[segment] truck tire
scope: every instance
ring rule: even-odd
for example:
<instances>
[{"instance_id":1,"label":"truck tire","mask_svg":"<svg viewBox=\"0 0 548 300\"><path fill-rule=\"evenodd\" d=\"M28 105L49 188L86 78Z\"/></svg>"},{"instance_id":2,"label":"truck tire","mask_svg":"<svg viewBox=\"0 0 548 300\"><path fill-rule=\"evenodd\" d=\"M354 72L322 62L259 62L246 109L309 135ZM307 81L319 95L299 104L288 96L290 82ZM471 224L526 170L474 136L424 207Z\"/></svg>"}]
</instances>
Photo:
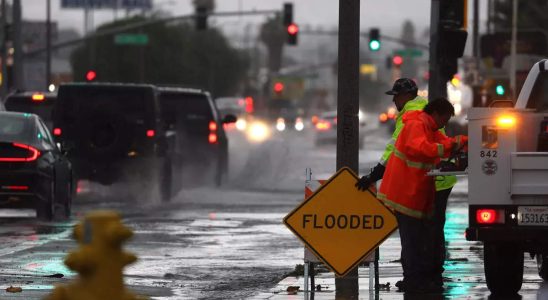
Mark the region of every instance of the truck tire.
<instances>
[{"instance_id":1,"label":"truck tire","mask_svg":"<svg viewBox=\"0 0 548 300\"><path fill-rule=\"evenodd\" d=\"M545 281L548 281L548 255L540 253L536 255L536 257L537 263L539 276Z\"/></svg>"},{"instance_id":2,"label":"truck tire","mask_svg":"<svg viewBox=\"0 0 548 300\"><path fill-rule=\"evenodd\" d=\"M484 268L487 285L492 294L497 295L515 295L521 288L523 280L524 255L520 245L513 243L486 242L484 244Z\"/></svg>"}]
</instances>

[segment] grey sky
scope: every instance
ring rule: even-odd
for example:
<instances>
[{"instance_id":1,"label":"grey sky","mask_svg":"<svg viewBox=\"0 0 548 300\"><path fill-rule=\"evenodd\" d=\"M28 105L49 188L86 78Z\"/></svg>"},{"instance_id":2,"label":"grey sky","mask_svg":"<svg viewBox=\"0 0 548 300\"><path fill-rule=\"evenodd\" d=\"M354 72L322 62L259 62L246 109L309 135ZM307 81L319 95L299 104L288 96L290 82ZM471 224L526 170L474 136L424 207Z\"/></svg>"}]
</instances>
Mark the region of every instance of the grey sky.
<instances>
[{"instance_id":1,"label":"grey sky","mask_svg":"<svg viewBox=\"0 0 548 300\"><path fill-rule=\"evenodd\" d=\"M418 35L429 25L430 7L430 0L361 0L361 27L365 29L376 26L381 28L381 34L399 35L402 22L406 19L410 19L416 26ZM338 25L338 0L294 0L295 12L295 19L298 24L311 24L314 28L319 25L329 29ZM255 9L260 10L266 9L271 10L282 9L283 3L289 0L216 0L217 11L234 11L240 9L246 11ZM52 18L58 22L60 28L72 27L82 32L83 28L83 11L72 9L60 9L60 0L52 0ZM192 14L192 0L152 0L155 4L174 15ZM22 0L24 18L28 19L45 20L45 0ZM215 23L230 31L237 31L242 29L246 23L260 23L265 18L223 18ZM113 20L114 16L113 11L99 10L94 13L94 21L96 25ZM126 13L119 11L117 16L121 17Z\"/></svg>"}]
</instances>

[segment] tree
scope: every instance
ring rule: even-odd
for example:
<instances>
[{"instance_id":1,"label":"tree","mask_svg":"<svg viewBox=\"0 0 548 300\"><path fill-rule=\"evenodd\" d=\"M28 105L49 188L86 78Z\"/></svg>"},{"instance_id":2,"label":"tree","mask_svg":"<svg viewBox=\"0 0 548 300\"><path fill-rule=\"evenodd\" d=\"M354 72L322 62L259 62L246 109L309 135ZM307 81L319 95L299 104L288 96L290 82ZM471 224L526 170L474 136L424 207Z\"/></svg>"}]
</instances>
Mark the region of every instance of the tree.
<instances>
[{"instance_id":1,"label":"tree","mask_svg":"<svg viewBox=\"0 0 548 300\"><path fill-rule=\"evenodd\" d=\"M277 72L281 69L281 64L283 51L283 47L285 43L286 37L286 29L283 25L282 19L280 15L276 15L274 18L270 18L261 26L259 39L266 45L268 52L268 67L271 72Z\"/></svg>"},{"instance_id":2,"label":"tree","mask_svg":"<svg viewBox=\"0 0 548 300\"><path fill-rule=\"evenodd\" d=\"M248 58L240 51L230 46L225 37L216 28L201 32L196 32L189 24L168 25L161 23L124 33L141 34L146 34L149 40L147 45L116 45L112 35L108 35L91 40L75 50L71 56L71 63L75 80L79 81L83 80L84 74L90 69L94 69L97 74L97 81L110 82L144 82L154 84L173 84L207 89L214 95L227 95L236 93L240 83L244 79L248 66ZM142 17L135 17L118 21L99 27L97 32L146 20Z\"/></svg>"}]
</instances>

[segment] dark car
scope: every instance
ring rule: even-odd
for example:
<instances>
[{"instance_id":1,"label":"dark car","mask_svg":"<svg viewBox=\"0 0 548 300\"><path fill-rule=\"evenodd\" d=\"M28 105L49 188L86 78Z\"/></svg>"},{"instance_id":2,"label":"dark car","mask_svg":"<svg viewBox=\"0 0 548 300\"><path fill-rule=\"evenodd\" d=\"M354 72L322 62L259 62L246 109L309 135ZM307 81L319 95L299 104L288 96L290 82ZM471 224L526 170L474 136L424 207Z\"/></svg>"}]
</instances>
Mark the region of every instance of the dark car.
<instances>
[{"instance_id":1,"label":"dark car","mask_svg":"<svg viewBox=\"0 0 548 300\"><path fill-rule=\"evenodd\" d=\"M236 121L236 117L229 114L221 120L220 115L209 93L203 90L171 87L158 88L163 117L169 128L173 128L177 134L179 152L182 156L181 163L185 168L185 172L197 175L206 173L213 174L214 182L220 186L228 171L228 140L223 125L227 123L232 123Z\"/></svg>"},{"instance_id":2,"label":"dark car","mask_svg":"<svg viewBox=\"0 0 548 300\"><path fill-rule=\"evenodd\" d=\"M4 102L5 107L7 111L21 112L26 113L32 113L38 115L45 123L51 131L51 122L52 118L51 113L54 103L57 97L57 93L45 92L37 92L27 91L25 92L16 92L8 95Z\"/></svg>"},{"instance_id":3,"label":"dark car","mask_svg":"<svg viewBox=\"0 0 548 300\"><path fill-rule=\"evenodd\" d=\"M65 218L70 216L72 199L72 176L71 165L54 142L44 123L37 115L26 113L0 112L0 207L7 208L36 208L38 218L49 220L53 219L57 207L62 207Z\"/></svg>"},{"instance_id":4,"label":"dark car","mask_svg":"<svg viewBox=\"0 0 548 300\"><path fill-rule=\"evenodd\" d=\"M131 198L149 198L159 196L166 202L172 195L172 163L171 158L174 133L166 130L162 121L156 89L153 85L135 84L86 83L72 83L60 86L53 112L54 137L68 150L68 156L73 165L77 180L86 180L119 187L121 192L128 192Z\"/></svg>"}]
</instances>

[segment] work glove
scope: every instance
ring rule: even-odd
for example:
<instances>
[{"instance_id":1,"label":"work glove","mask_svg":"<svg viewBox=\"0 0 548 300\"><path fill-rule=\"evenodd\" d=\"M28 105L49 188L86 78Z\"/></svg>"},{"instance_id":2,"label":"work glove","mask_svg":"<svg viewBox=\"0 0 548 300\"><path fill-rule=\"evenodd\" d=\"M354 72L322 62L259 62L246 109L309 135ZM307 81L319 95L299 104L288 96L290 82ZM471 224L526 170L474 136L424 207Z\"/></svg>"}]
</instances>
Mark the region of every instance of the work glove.
<instances>
[{"instance_id":1,"label":"work glove","mask_svg":"<svg viewBox=\"0 0 548 300\"><path fill-rule=\"evenodd\" d=\"M378 180L382 179L385 171L385 166L379 163L373 168L371 170L370 174L363 176L356 182L355 186L358 190L365 191L373 184L377 182Z\"/></svg>"}]
</instances>

